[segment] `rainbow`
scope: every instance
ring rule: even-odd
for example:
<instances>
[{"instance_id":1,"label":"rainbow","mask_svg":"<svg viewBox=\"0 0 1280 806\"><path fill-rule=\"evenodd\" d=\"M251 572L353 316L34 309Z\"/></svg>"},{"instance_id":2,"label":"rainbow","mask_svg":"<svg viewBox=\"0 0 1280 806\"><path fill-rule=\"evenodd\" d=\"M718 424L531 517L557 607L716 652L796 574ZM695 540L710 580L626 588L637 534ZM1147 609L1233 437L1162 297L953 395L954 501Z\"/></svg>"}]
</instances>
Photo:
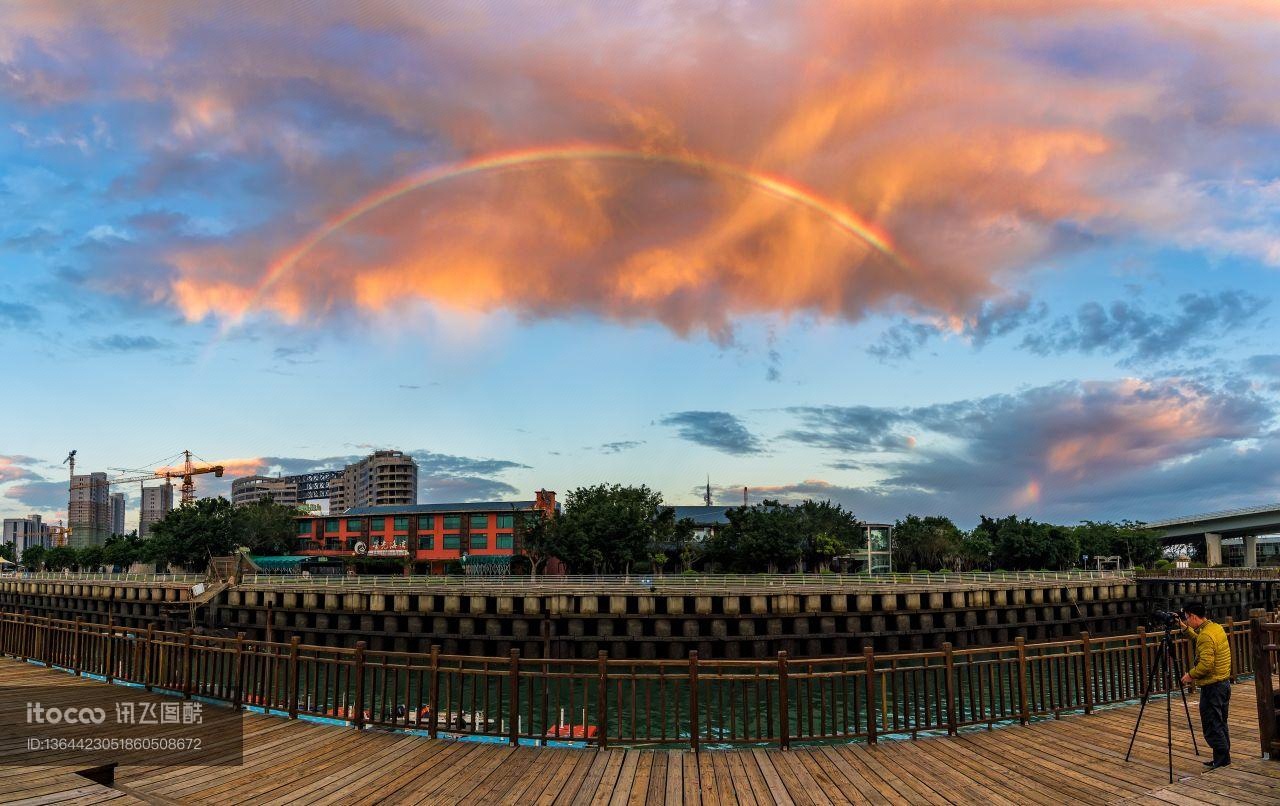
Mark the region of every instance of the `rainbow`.
<instances>
[{"instance_id":1,"label":"rainbow","mask_svg":"<svg viewBox=\"0 0 1280 806\"><path fill-rule=\"evenodd\" d=\"M712 158L676 153L663 153L609 146L587 144L535 148L482 155L465 161L430 168L405 177L360 199L311 232L271 265L244 308L246 313L318 243L357 219L385 204L416 190L472 175L514 168L577 161L619 161L676 166L704 173L730 177L744 182L764 192L813 211L868 245L898 266L905 265L887 234L840 205L791 180Z\"/></svg>"}]
</instances>

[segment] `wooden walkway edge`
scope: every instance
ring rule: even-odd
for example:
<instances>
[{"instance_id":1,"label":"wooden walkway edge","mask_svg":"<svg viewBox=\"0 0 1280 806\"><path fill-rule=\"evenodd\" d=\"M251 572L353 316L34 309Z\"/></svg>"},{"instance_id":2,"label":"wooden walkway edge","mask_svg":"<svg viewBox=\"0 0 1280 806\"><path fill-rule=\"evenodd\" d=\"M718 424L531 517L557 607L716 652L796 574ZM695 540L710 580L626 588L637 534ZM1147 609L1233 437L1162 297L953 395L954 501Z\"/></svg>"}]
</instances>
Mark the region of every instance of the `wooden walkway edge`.
<instances>
[{"instance_id":1,"label":"wooden walkway edge","mask_svg":"<svg viewBox=\"0 0 1280 806\"><path fill-rule=\"evenodd\" d=\"M1257 722L1250 682L1242 682L1232 696L1231 729L1235 762L1231 768L1207 773L1191 747L1185 724L1174 732L1176 784L1169 786L1166 767L1163 703L1155 700L1143 721L1131 763L1123 755L1138 711L1133 705L1013 726L905 741L730 751L574 750L449 741L319 724L248 712L242 716L245 740L243 765L231 767L120 766L114 788L91 783L69 767L0 767L0 802L7 803L163 803L253 803L716 804L989 803L993 804L1124 803L1132 804L1275 803L1280 786L1280 763L1258 760ZM0 709L21 709L21 686L76 686L106 699L108 685L8 658L0 659ZM137 699L167 699L130 688Z\"/></svg>"}]
</instances>

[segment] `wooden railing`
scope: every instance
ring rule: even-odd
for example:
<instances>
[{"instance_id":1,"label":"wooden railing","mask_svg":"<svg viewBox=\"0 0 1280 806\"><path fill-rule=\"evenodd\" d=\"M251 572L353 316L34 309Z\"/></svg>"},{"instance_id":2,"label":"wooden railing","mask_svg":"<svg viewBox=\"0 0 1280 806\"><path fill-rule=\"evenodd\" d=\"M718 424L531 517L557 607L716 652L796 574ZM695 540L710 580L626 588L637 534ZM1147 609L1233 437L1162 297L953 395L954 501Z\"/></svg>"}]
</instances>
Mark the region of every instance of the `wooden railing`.
<instances>
[{"instance_id":1,"label":"wooden railing","mask_svg":"<svg viewBox=\"0 0 1280 806\"><path fill-rule=\"evenodd\" d=\"M479 736L507 742L561 740L597 745L705 747L744 745L788 747L796 743L904 737L1055 716L1139 698L1160 637L1140 630L1137 634L1002 646L877 655L868 648L855 657L800 659L782 653L764 660L706 660L692 652L683 660L622 660L601 652L597 658L560 660L522 658L516 649L506 656L486 657L367 650L363 642L344 648L197 635L4 613L0 615L0 653L181 696L267 709L293 718L310 715L362 726ZM1233 676L1251 673L1256 655L1250 651L1250 625L1226 623L1233 651ZM1186 669L1191 647L1179 636L1176 647ZM1155 691L1165 692L1172 681L1157 680Z\"/></svg>"},{"instance_id":2,"label":"wooden railing","mask_svg":"<svg viewBox=\"0 0 1280 806\"><path fill-rule=\"evenodd\" d=\"M1255 688L1259 719L1259 736L1262 753L1280 761L1280 696L1277 692L1276 676L1280 669L1280 621L1268 621L1255 617L1250 622L1252 658L1255 669Z\"/></svg>"},{"instance_id":3,"label":"wooden railing","mask_svg":"<svg viewBox=\"0 0 1280 806\"><path fill-rule=\"evenodd\" d=\"M1280 580L1280 566L1271 566L1258 568L1216 566L1203 568L1171 568L1162 570L1152 569L1136 572L1135 577L1141 579L1205 580Z\"/></svg>"}]
</instances>

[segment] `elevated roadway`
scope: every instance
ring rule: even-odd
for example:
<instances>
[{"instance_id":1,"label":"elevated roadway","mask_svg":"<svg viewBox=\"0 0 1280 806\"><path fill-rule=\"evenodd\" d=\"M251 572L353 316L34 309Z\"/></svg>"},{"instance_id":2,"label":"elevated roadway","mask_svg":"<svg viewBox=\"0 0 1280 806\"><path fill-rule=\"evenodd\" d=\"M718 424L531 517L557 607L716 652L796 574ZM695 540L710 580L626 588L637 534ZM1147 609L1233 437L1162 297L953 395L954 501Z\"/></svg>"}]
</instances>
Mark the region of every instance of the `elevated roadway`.
<instances>
[{"instance_id":1,"label":"elevated roadway","mask_svg":"<svg viewBox=\"0 0 1280 806\"><path fill-rule=\"evenodd\" d=\"M1237 537L1243 538L1244 550L1244 567L1257 568L1257 536L1265 534L1280 533L1280 502L1260 506L1192 515L1150 522L1146 524L1146 528L1159 531L1165 545L1203 541L1206 548L1206 566L1222 566L1222 539Z\"/></svg>"}]
</instances>

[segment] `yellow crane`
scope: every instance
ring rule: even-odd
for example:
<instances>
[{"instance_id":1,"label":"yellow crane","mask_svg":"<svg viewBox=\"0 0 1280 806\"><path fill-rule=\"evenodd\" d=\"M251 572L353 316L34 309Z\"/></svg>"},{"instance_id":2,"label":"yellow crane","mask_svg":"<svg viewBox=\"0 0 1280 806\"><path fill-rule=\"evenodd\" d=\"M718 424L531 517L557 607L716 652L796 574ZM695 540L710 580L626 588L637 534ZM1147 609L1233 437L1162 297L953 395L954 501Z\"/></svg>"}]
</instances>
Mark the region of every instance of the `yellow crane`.
<instances>
[{"instance_id":1,"label":"yellow crane","mask_svg":"<svg viewBox=\"0 0 1280 806\"><path fill-rule=\"evenodd\" d=\"M222 465L199 465L192 462L192 453L188 450L183 451L184 463L178 466L159 468L146 475L127 477L119 477L107 480L107 485L141 482L162 478L171 484L174 479L181 479L181 504L185 505L193 502L195 498L195 487L194 476L211 473L220 478L224 475L225 469ZM71 490L91 488L92 483L72 484ZM69 459L74 462L74 451Z\"/></svg>"}]
</instances>

